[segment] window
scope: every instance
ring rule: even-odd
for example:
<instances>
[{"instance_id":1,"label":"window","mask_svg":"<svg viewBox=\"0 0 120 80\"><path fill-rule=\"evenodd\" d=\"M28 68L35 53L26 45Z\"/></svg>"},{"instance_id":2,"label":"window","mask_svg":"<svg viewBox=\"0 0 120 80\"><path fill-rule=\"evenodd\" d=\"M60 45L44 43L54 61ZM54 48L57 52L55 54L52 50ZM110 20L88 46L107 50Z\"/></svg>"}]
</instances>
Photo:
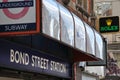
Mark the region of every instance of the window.
<instances>
[{"instance_id":1,"label":"window","mask_svg":"<svg viewBox=\"0 0 120 80\"><path fill-rule=\"evenodd\" d=\"M78 0L78 4L87 11L87 0Z\"/></svg>"}]
</instances>

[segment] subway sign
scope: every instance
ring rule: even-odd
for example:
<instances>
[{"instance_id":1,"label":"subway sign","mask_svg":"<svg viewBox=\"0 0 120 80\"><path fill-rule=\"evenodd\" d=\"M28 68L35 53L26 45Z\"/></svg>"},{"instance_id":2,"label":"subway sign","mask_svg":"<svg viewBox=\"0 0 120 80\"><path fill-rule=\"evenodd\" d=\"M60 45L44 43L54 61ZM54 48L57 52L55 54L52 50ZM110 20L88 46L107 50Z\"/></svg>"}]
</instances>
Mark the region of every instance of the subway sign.
<instances>
[{"instance_id":1,"label":"subway sign","mask_svg":"<svg viewBox=\"0 0 120 80\"><path fill-rule=\"evenodd\" d=\"M51 55L44 52L34 50L30 48L24 46L9 42L9 41L0 40L1 44L0 45L0 67L5 68L17 70L21 71L25 71L30 72L44 74L54 76L66 78L71 78L71 75L72 71L71 73L72 68L70 63L64 60L63 60Z\"/></svg>"},{"instance_id":2,"label":"subway sign","mask_svg":"<svg viewBox=\"0 0 120 80\"><path fill-rule=\"evenodd\" d=\"M11 35L15 35L22 34L20 35L24 34L22 35L26 34L30 34L39 33L40 31L40 23L39 25L40 21L40 0L0 0L0 36L7 35L7 36Z\"/></svg>"},{"instance_id":3,"label":"subway sign","mask_svg":"<svg viewBox=\"0 0 120 80\"><path fill-rule=\"evenodd\" d=\"M113 17L108 17L100 18L99 23L99 29L101 33L110 32L118 32L119 30L119 17L117 16L111 16Z\"/></svg>"}]
</instances>

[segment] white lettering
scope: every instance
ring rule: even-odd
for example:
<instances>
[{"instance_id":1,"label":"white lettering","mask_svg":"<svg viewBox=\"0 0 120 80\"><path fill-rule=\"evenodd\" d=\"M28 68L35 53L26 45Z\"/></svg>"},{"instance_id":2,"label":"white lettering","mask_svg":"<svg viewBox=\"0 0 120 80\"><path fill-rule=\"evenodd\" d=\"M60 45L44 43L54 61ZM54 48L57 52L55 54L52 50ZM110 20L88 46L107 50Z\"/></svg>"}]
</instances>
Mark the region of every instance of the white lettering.
<instances>
[{"instance_id":1,"label":"white lettering","mask_svg":"<svg viewBox=\"0 0 120 80\"><path fill-rule=\"evenodd\" d=\"M16 50L16 51L12 49L10 51L10 62L14 62L18 64L28 65L29 63L29 55L27 53L21 52Z\"/></svg>"},{"instance_id":2,"label":"white lettering","mask_svg":"<svg viewBox=\"0 0 120 80\"><path fill-rule=\"evenodd\" d=\"M36 62L37 59L37 56L32 56L32 66L35 67L37 66L37 62L36 64L37 60Z\"/></svg>"},{"instance_id":3,"label":"white lettering","mask_svg":"<svg viewBox=\"0 0 120 80\"><path fill-rule=\"evenodd\" d=\"M18 64L29 65L30 62L30 64L33 68L37 68L46 69L44 70L48 69L52 71L58 72L61 73L67 73L67 68L66 64L61 63L56 61L51 61L53 60L49 61L50 60L42 57L41 57L33 55L31 55L30 59L32 60L29 60L29 54L27 54L27 53L12 49L10 49L10 62L13 63L13 62Z\"/></svg>"},{"instance_id":4,"label":"white lettering","mask_svg":"<svg viewBox=\"0 0 120 80\"><path fill-rule=\"evenodd\" d=\"M27 28L27 24L23 25L15 25L5 26L5 31L9 31L22 30L26 30Z\"/></svg>"},{"instance_id":5,"label":"white lettering","mask_svg":"<svg viewBox=\"0 0 120 80\"><path fill-rule=\"evenodd\" d=\"M22 2L18 1L20 2L12 2L8 3L10 2L5 2L4 4L4 1L1 5L0 3L0 8L5 8L18 7L24 7L24 6L28 7L33 5L33 2L29 1L24 2L26 1Z\"/></svg>"},{"instance_id":6,"label":"white lettering","mask_svg":"<svg viewBox=\"0 0 120 80\"><path fill-rule=\"evenodd\" d=\"M20 62L21 63L19 60L19 52L17 50L15 53L14 59L15 57L15 62L18 63Z\"/></svg>"},{"instance_id":7,"label":"white lettering","mask_svg":"<svg viewBox=\"0 0 120 80\"><path fill-rule=\"evenodd\" d=\"M49 60L45 58L40 57L32 55L32 61L31 65L34 67L38 67L42 69L48 69Z\"/></svg>"},{"instance_id":8,"label":"white lettering","mask_svg":"<svg viewBox=\"0 0 120 80\"><path fill-rule=\"evenodd\" d=\"M14 62L14 50L12 48L10 51L10 62Z\"/></svg>"},{"instance_id":9,"label":"white lettering","mask_svg":"<svg viewBox=\"0 0 120 80\"><path fill-rule=\"evenodd\" d=\"M29 55L27 54L25 54L25 65L28 65L29 63Z\"/></svg>"},{"instance_id":10,"label":"white lettering","mask_svg":"<svg viewBox=\"0 0 120 80\"><path fill-rule=\"evenodd\" d=\"M66 65L58 62L52 61L51 60L50 65L51 66L50 70L59 72L64 73L66 73Z\"/></svg>"}]
</instances>

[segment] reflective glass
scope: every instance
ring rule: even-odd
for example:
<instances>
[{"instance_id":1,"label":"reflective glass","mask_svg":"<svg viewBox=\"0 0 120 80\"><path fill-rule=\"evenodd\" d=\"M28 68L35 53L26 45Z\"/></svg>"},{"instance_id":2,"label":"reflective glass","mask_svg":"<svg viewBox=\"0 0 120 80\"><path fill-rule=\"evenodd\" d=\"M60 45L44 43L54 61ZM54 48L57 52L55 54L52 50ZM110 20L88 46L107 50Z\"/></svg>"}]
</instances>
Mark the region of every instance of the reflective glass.
<instances>
[{"instance_id":1,"label":"reflective glass","mask_svg":"<svg viewBox=\"0 0 120 80\"><path fill-rule=\"evenodd\" d=\"M59 5L60 9L60 14L61 12L60 16L61 14L61 41L69 45L74 46L74 25L73 18L71 14L66 8L61 5Z\"/></svg>"},{"instance_id":2,"label":"reflective glass","mask_svg":"<svg viewBox=\"0 0 120 80\"><path fill-rule=\"evenodd\" d=\"M87 36L86 34L87 38L86 37L87 41L87 53L91 53L91 54L95 55L95 36L93 30L89 25L85 23L86 30Z\"/></svg>"},{"instance_id":3,"label":"reflective glass","mask_svg":"<svg viewBox=\"0 0 120 80\"><path fill-rule=\"evenodd\" d=\"M86 50L86 45L85 32L85 28L83 23L81 19L75 15L73 14L74 19L75 23L75 47L85 52Z\"/></svg>"},{"instance_id":4,"label":"reflective glass","mask_svg":"<svg viewBox=\"0 0 120 80\"><path fill-rule=\"evenodd\" d=\"M43 3L42 8L42 29L43 33L48 35L59 40L60 40L60 27L59 23L60 25L59 20L59 9L56 2L53 0L42 0Z\"/></svg>"},{"instance_id":5,"label":"reflective glass","mask_svg":"<svg viewBox=\"0 0 120 80\"><path fill-rule=\"evenodd\" d=\"M94 30L95 31L96 41L95 40L96 44L96 56L102 59L103 59L103 41L101 36L98 32Z\"/></svg>"}]
</instances>

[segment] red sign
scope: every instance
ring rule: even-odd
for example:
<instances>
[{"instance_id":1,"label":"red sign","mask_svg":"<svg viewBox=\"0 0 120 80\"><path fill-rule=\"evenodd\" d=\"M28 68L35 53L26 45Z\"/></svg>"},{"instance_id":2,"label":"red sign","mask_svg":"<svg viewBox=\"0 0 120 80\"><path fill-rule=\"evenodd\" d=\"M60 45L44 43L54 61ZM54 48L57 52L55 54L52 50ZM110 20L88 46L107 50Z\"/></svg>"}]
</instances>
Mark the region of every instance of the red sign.
<instances>
[{"instance_id":1,"label":"red sign","mask_svg":"<svg viewBox=\"0 0 120 80\"><path fill-rule=\"evenodd\" d=\"M15 1L6 0L2 0L1 2L0 0L0 19L1 17L0 22L0 33L1 37L2 35L6 35L10 36L9 35L28 34L32 34L39 33L40 31L40 14L41 16L40 9L40 0L18 0L20 1L16 0L17 1L13 0Z\"/></svg>"}]
</instances>

